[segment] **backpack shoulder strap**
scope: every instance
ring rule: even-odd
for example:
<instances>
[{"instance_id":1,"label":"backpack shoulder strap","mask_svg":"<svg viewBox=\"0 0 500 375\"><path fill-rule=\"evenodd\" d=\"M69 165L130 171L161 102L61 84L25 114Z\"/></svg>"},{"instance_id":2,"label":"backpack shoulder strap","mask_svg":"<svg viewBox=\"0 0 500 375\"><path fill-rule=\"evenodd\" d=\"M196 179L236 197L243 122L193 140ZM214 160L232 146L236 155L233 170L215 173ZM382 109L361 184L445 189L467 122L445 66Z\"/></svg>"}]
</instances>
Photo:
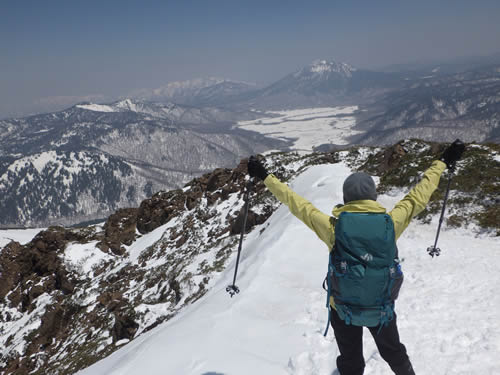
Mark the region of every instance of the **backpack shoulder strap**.
<instances>
[{"instance_id":1,"label":"backpack shoulder strap","mask_svg":"<svg viewBox=\"0 0 500 375\"><path fill-rule=\"evenodd\" d=\"M329 254L328 271L324 281L323 282L323 289L327 290L326 306L328 310L328 317L326 327L324 333L325 338L327 335L330 324L331 318L332 308L330 305L330 300L332 295L331 276L333 274L334 270L333 255L335 249L335 245L329 252ZM325 288L325 287L325 282L327 286L327 288Z\"/></svg>"}]
</instances>

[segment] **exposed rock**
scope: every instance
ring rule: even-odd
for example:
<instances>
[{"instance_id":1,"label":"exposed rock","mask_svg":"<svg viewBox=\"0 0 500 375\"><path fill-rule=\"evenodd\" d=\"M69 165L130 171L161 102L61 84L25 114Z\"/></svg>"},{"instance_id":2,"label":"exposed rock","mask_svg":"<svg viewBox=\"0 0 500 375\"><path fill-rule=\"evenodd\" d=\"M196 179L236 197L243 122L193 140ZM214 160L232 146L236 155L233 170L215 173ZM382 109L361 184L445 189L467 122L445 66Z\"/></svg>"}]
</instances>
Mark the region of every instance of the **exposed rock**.
<instances>
[{"instance_id":1,"label":"exposed rock","mask_svg":"<svg viewBox=\"0 0 500 375\"><path fill-rule=\"evenodd\" d=\"M189 191L175 190L167 192L159 192L155 194L149 199L143 201L140 206L137 213L137 228L140 233L148 233L160 226L165 224L179 213L186 210L191 210L195 208L202 197L206 198L209 205L213 205L216 201L226 199L232 193L241 191L247 171L247 160L243 159L236 169L219 168L210 173L204 175L191 181L185 187L189 187Z\"/></svg>"},{"instance_id":2,"label":"exposed rock","mask_svg":"<svg viewBox=\"0 0 500 375\"><path fill-rule=\"evenodd\" d=\"M45 292L45 287L40 285L35 285L29 289L27 296L28 296L28 305L32 306L32 303L34 300Z\"/></svg>"},{"instance_id":3,"label":"exposed rock","mask_svg":"<svg viewBox=\"0 0 500 375\"><path fill-rule=\"evenodd\" d=\"M201 192L206 197L209 204L213 204L220 199L226 199L231 193L240 192L245 185L245 178L247 174L247 159L243 159L235 169L219 168L194 180L187 184L193 190Z\"/></svg>"},{"instance_id":4,"label":"exposed rock","mask_svg":"<svg viewBox=\"0 0 500 375\"><path fill-rule=\"evenodd\" d=\"M0 295L1 299L10 291L15 289L18 284L20 288L8 297L15 307L23 298L18 294L26 290L26 295L23 306L27 308L30 303L44 292L54 288L68 294L73 292L74 287L60 258L69 240L74 240L78 237L71 232L59 227L53 227L41 232L29 243L23 246L15 242L9 243L0 254ZM42 276L47 278L43 286L38 286L29 294L29 281L39 280Z\"/></svg>"},{"instance_id":5,"label":"exposed rock","mask_svg":"<svg viewBox=\"0 0 500 375\"><path fill-rule=\"evenodd\" d=\"M435 154L439 154L443 152L446 147L446 145L441 143L431 143L431 153Z\"/></svg>"},{"instance_id":6,"label":"exposed rock","mask_svg":"<svg viewBox=\"0 0 500 375\"><path fill-rule=\"evenodd\" d=\"M143 201L140 206L137 213L137 228L140 233L147 233L166 223L180 211L184 210L184 207L188 205L188 198L180 189L167 192L159 192L155 194L149 199ZM193 202L197 200L190 197Z\"/></svg>"},{"instance_id":7,"label":"exposed rock","mask_svg":"<svg viewBox=\"0 0 500 375\"><path fill-rule=\"evenodd\" d=\"M0 298L4 298L9 292L14 289L14 285L18 284L21 278L21 264L16 260L20 258L24 247L17 242L12 241L6 246L5 246L0 255Z\"/></svg>"},{"instance_id":8,"label":"exposed rock","mask_svg":"<svg viewBox=\"0 0 500 375\"><path fill-rule=\"evenodd\" d=\"M116 342L122 339L132 339L137 331L139 326L134 320L132 316L128 314L115 313L114 318L115 316L115 323L113 327L112 332L113 342Z\"/></svg>"},{"instance_id":9,"label":"exposed rock","mask_svg":"<svg viewBox=\"0 0 500 375\"><path fill-rule=\"evenodd\" d=\"M383 157L378 167L378 172L381 173L385 172L390 169L392 169L398 166L400 162L402 157L406 154L406 152L403 147L399 142L393 146L389 147L383 151Z\"/></svg>"},{"instance_id":10,"label":"exposed rock","mask_svg":"<svg viewBox=\"0 0 500 375\"><path fill-rule=\"evenodd\" d=\"M97 245L102 251L107 252L108 248L113 254L121 256L125 253L125 248L121 245L131 245L136 237L137 218L138 208L126 208L118 210L115 214L110 215L104 226L105 234L105 238Z\"/></svg>"},{"instance_id":11,"label":"exposed rock","mask_svg":"<svg viewBox=\"0 0 500 375\"><path fill-rule=\"evenodd\" d=\"M62 326L64 314L64 309L60 306L57 305L47 311L42 318L40 327L38 331L39 336L45 343L49 343L52 338L56 337L58 333Z\"/></svg>"},{"instance_id":12,"label":"exposed rock","mask_svg":"<svg viewBox=\"0 0 500 375\"><path fill-rule=\"evenodd\" d=\"M104 293L100 295L97 299L99 303L103 306L109 311L111 312L122 306L126 303L123 299L123 296L121 292L104 292Z\"/></svg>"},{"instance_id":13,"label":"exposed rock","mask_svg":"<svg viewBox=\"0 0 500 375\"><path fill-rule=\"evenodd\" d=\"M75 283L66 269L61 257L68 242L82 240L82 236L74 231L58 227L53 227L41 232L29 243L23 246L15 242L9 243L0 253L0 300L8 294L8 299L11 308L17 309L22 313L31 313L36 307L38 297L44 294L55 296L55 302L42 313L40 327L31 333L27 345L25 356L8 363L4 373L26 374L32 372L35 367L34 362L29 359L31 355L51 345L54 338L61 335L61 331L67 329L68 322L72 320L73 312L71 308L63 307L63 295L71 295L75 288ZM9 321L11 317L5 316L1 320Z\"/></svg>"},{"instance_id":14,"label":"exposed rock","mask_svg":"<svg viewBox=\"0 0 500 375\"><path fill-rule=\"evenodd\" d=\"M257 214L253 211L249 210L246 222L245 229L245 233L248 233L254 226L259 225L265 222L272 213L273 212L269 212L264 214ZM236 218L231 224L230 232L232 235L241 234L244 218L244 209L243 207L239 214Z\"/></svg>"},{"instance_id":15,"label":"exposed rock","mask_svg":"<svg viewBox=\"0 0 500 375\"><path fill-rule=\"evenodd\" d=\"M207 175L208 177L208 181L206 181L206 191L209 192L213 192L228 182L231 175L231 171L232 170L228 169L219 168L214 170L211 174Z\"/></svg>"},{"instance_id":16,"label":"exposed rock","mask_svg":"<svg viewBox=\"0 0 500 375\"><path fill-rule=\"evenodd\" d=\"M65 294L69 294L73 293L74 289L74 283L71 282L68 276L68 272L64 269L62 268L58 268L56 272L55 287L60 290Z\"/></svg>"},{"instance_id":17,"label":"exposed rock","mask_svg":"<svg viewBox=\"0 0 500 375\"><path fill-rule=\"evenodd\" d=\"M169 282L169 286L170 290L174 292L175 300L175 304L179 303L180 299L181 301L182 295L180 289L180 285L178 281L174 279L170 279Z\"/></svg>"}]
</instances>

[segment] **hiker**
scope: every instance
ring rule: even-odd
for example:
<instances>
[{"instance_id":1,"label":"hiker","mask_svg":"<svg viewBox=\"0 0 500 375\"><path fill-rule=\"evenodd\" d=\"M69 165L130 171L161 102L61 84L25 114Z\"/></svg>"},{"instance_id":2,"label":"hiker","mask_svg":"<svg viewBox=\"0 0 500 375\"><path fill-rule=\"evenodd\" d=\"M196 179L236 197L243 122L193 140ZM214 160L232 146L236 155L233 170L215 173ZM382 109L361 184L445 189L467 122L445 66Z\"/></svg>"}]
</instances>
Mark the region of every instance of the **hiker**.
<instances>
[{"instance_id":1,"label":"hiker","mask_svg":"<svg viewBox=\"0 0 500 375\"><path fill-rule=\"evenodd\" d=\"M266 169L258 159L252 156L248 163L248 172L250 176L263 181L265 185L278 200L287 205L291 213L307 225L327 245L330 252L328 282L332 291L329 298L329 318L340 353L337 359L337 368L341 375L363 375L365 365L362 347L363 326L368 328L374 339L381 356L396 375L415 375L404 345L400 342L394 306L403 278L397 252L396 241L407 227L412 218L423 210L437 187L442 173L447 167L451 169L460 158L465 148L463 143L456 139L444 152L439 160L434 161L417 185L389 212L376 201L377 195L375 184L371 176L363 172L353 173L343 182L343 193L344 205L339 205L334 208L331 216L325 214L308 201L294 192Z\"/></svg>"}]
</instances>

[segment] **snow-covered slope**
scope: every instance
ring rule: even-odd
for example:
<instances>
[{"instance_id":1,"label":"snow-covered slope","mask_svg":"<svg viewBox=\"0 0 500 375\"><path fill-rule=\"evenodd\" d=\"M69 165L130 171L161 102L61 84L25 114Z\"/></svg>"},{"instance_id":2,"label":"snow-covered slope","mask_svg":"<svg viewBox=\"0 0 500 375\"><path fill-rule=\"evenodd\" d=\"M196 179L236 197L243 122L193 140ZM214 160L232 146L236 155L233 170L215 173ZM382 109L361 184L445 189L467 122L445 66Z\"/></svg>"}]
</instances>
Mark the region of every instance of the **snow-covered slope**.
<instances>
[{"instance_id":1,"label":"snow-covered slope","mask_svg":"<svg viewBox=\"0 0 500 375\"><path fill-rule=\"evenodd\" d=\"M335 359L338 354L331 329L327 339L322 336L326 316L325 295L321 288L327 265L327 249L320 240L282 206L271 217L267 222L246 236L237 284L242 292L230 299L224 289L231 282L233 267L229 267L207 295L201 300L168 322L139 338L100 362L77 374L88 375L181 374L185 375L232 374L244 375L263 374L332 374L335 369ZM497 239L476 237L464 229L445 229L440 237L441 257L433 259L426 254L426 247L433 243L436 227L436 217L431 224L412 223L398 243L406 278L397 308L401 338L407 347L417 374L498 374L498 359L500 355L500 329L497 323L500 318L500 295L495 291L500 282L500 275L496 270L500 264L499 246ZM292 188L310 200L325 213L329 213L334 204L341 201L341 185L351 171L344 163L311 167L291 183ZM388 374L390 370L379 355L369 334L365 334L366 374ZM389 195L382 195L378 200L389 209L404 195L405 191L394 191Z\"/></svg>"},{"instance_id":2,"label":"snow-covered slope","mask_svg":"<svg viewBox=\"0 0 500 375\"><path fill-rule=\"evenodd\" d=\"M19 242L21 244L25 244L31 241L35 235L44 229L37 228L32 229L12 229L0 230L0 248L2 248L10 242L13 241Z\"/></svg>"},{"instance_id":3,"label":"snow-covered slope","mask_svg":"<svg viewBox=\"0 0 500 375\"><path fill-rule=\"evenodd\" d=\"M0 206L2 210L0 225L4 224L27 226L74 222L103 218L123 206L140 203L148 194L143 189L148 183L148 177L143 168L137 167L109 154L93 150L76 152L47 151L20 158L4 165L0 164Z\"/></svg>"},{"instance_id":4,"label":"snow-covered slope","mask_svg":"<svg viewBox=\"0 0 500 375\"><path fill-rule=\"evenodd\" d=\"M185 188L156 194L136 208L120 209L101 224L78 228L50 227L27 243L25 236L0 231L0 238L20 239L24 245L12 241L0 250L0 374L70 375L127 346L85 374L124 374L149 373L214 374L249 373L332 374L336 347L331 336L325 340L321 335L326 320L325 297L320 285L326 271L327 253L324 245L271 196L262 184L256 184L251 195L242 262L237 283L242 292L231 300L224 290L231 281L241 224L246 167L245 159L234 170L220 168L190 182ZM500 149L496 146L469 145L453 179L447 214L439 244L444 255L431 260L424 249L432 244L446 181L442 181L426 210L416 218L399 243L407 278L398 309L402 334L420 374L468 374L464 357L484 374L493 371L487 359L499 354L496 306L499 301L496 293L499 227L497 198ZM362 170L378 176L380 202L389 208L418 180L423 170L443 151L443 145L414 141L404 141L386 149L360 147L324 153L276 153L265 156L268 168L327 213L341 200L341 182L353 170ZM366 346L369 369L381 375L386 369L368 339ZM427 363L437 350L443 362Z\"/></svg>"},{"instance_id":5,"label":"snow-covered slope","mask_svg":"<svg viewBox=\"0 0 500 375\"><path fill-rule=\"evenodd\" d=\"M217 123L231 122L243 118L254 118L255 114L251 111L241 111L235 112L214 107L202 106L196 107L177 104L170 102L163 103L155 102L148 102L140 100L123 99L119 101L107 104L99 104L89 103L79 104L73 107L76 110L82 110L95 112L94 116L101 116L100 120L102 122L104 114L108 113L108 119L113 117L113 113L122 115L127 114L134 116L144 116L137 119L141 120L155 121L163 120L167 123L163 125L195 124L208 126ZM91 115L87 111L87 115Z\"/></svg>"}]
</instances>

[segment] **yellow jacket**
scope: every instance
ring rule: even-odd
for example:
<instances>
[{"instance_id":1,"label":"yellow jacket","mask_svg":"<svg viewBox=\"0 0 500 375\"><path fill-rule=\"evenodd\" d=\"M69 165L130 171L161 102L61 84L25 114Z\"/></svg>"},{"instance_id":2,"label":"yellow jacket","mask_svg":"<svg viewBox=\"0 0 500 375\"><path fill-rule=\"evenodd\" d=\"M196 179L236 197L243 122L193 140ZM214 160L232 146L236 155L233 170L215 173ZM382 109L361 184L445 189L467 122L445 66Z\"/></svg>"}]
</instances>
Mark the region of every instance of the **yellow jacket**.
<instances>
[{"instance_id":1,"label":"yellow jacket","mask_svg":"<svg viewBox=\"0 0 500 375\"><path fill-rule=\"evenodd\" d=\"M266 186L278 200L287 205L291 213L307 225L328 247L329 251L332 250L335 240L335 222L341 212L345 211L352 212L361 212L386 213L386 209L376 201L370 200L361 200L348 202L347 204L333 209L332 216L327 215L319 210L310 202L294 192L285 184L278 180L274 175L270 174L266 178L264 182ZM427 169L421 181L388 213L393 220L396 238L397 240L407 227L413 217L421 212L427 204L432 194L437 187L441 176L447 165L439 160L432 162L431 168Z\"/></svg>"}]
</instances>

